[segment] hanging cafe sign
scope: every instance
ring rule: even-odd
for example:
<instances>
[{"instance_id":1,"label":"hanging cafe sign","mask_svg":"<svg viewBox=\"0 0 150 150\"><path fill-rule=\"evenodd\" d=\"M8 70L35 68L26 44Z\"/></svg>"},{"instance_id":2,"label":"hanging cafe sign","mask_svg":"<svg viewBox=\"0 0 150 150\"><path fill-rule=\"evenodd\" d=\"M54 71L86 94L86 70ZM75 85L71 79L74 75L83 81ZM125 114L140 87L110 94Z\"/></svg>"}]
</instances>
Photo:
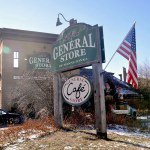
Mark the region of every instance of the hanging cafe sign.
<instances>
[{"instance_id":1,"label":"hanging cafe sign","mask_svg":"<svg viewBox=\"0 0 150 150\"><path fill-rule=\"evenodd\" d=\"M76 76L69 78L63 85L62 89L62 93L63 97L67 103L73 105L73 106L80 105L81 105L86 102L89 98L91 94L91 85L89 81L85 78L81 76Z\"/></svg>"},{"instance_id":2,"label":"hanging cafe sign","mask_svg":"<svg viewBox=\"0 0 150 150\"><path fill-rule=\"evenodd\" d=\"M99 34L102 29L103 28L99 28L98 25L92 26L82 23L77 23L76 25L70 26L62 32L56 42L53 46L52 53L52 71L57 72L65 71L81 67L83 67L91 65L92 63L101 62L100 54L99 54L101 49L104 50L100 46L101 39L103 40Z\"/></svg>"}]
</instances>

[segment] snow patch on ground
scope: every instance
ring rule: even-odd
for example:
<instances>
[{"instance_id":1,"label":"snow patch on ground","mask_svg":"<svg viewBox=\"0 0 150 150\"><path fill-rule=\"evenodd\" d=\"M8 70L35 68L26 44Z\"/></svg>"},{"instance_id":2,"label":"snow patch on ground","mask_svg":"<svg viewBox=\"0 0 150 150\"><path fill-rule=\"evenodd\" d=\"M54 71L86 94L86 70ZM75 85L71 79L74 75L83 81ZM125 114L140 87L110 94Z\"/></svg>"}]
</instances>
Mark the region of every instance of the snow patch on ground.
<instances>
[{"instance_id":1,"label":"snow patch on ground","mask_svg":"<svg viewBox=\"0 0 150 150\"><path fill-rule=\"evenodd\" d=\"M137 116L137 119L144 120L150 119L150 116Z\"/></svg>"},{"instance_id":2,"label":"snow patch on ground","mask_svg":"<svg viewBox=\"0 0 150 150\"><path fill-rule=\"evenodd\" d=\"M21 143L25 141L23 138L21 138L16 141L17 143Z\"/></svg>"},{"instance_id":3,"label":"snow patch on ground","mask_svg":"<svg viewBox=\"0 0 150 150\"><path fill-rule=\"evenodd\" d=\"M126 126L113 124L109 124L107 128L107 132L111 132L110 133L112 132L120 135L133 136L139 136L143 137L150 138L150 133L148 132L140 132L140 129L136 128L132 130L134 131L128 130L130 129ZM95 130L94 125L83 125L85 126L80 126L77 131L80 130L78 131L83 130Z\"/></svg>"},{"instance_id":4,"label":"snow patch on ground","mask_svg":"<svg viewBox=\"0 0 150 150\"><path fill-rule=\"evenodd\" d=\"M10 146L5 149L6 150L21 150L21 148L18 148L18 144L13 144L15 145L8 145Z\"/></svg>"},{"instance_id":5,"label":"snow patch on ground","mask_svg":"<svg viewBox=\"0 0 150 150\"><path fill-rule=\"evenodd\" d=\"M131 136L135 136L139 137L139 136L147 138L150 138L150 133L146 132L147 133L143 132L145 133L140 132L140 130L138 129L134 129L134 131L129 131L127 127L122 125L109 125L107 130L108 132L112 132L120 135Z\"/></svg>"}]
</instances>

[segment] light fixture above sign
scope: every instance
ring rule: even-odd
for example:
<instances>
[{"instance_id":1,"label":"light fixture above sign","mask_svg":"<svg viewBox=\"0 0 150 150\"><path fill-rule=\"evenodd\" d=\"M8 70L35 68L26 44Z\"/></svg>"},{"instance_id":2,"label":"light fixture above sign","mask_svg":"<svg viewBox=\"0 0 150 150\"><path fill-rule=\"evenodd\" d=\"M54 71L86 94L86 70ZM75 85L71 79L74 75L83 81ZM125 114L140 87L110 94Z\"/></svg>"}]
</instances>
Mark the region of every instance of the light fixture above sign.
<instances>
[{"instance_id":1,"label":"light fixture above sign","mask_svg":"<svg viewBox=\"0 0 150 150\"><path fill-rule=\"evenodd\" d=\"M59 12L56 24L56 26L62 25L62 21L61 23L59 16L61 15L66 22L69 22L70 25L76 24L77 22L78 21L73 19L75 18L73 18L68 21L61 12L60 14Z\"/></svg>"}]
</instances>

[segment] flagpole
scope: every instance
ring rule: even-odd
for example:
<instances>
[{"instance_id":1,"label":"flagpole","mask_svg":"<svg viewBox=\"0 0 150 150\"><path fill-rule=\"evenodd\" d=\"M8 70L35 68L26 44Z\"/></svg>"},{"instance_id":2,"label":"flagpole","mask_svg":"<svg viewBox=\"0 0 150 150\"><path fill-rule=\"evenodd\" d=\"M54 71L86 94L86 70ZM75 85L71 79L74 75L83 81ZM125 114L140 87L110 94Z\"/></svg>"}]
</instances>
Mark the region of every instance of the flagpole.
<instances>
[{"instance_id":1,"label":"flagpole","mask_svg":"<svg viewBox=\"0 0 150 150\"><path fill-rule=\"evenodd\" d=\"M114 52L114 53L105 67L104 70L105 72L105 70L113 58L117 51Z\"/></svg>"},{"instance_id":2,"label":"flagpole","mask_svg":"<svg viewBox=\"0 0 150 150\"><path fill-rule=\"evenodd\" d=\"M133 25L123 40L117 49L114 53L105 67L104 70L105 71L107 67L113 58L116 53L118 49L126 38L128 34L132 29L134 26L136 22L136 20Z\"/></svg>"}]
</instances>

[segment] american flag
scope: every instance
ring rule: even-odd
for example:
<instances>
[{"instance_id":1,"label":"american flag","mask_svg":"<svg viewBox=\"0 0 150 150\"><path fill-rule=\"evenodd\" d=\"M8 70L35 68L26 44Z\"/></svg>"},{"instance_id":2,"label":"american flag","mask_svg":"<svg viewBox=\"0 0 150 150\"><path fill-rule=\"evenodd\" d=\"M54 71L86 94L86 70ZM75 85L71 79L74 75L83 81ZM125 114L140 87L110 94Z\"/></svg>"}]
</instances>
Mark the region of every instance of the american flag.
<instances>
[{"instance_id":1,"label":"american flag","mask_svg":"<svg viewBox=\"0 0 150 150\"><path fill-rule=\"evenodd\" d=\"M135 30L135 24L134 24L129 32L117 50L117 52L127 59L129 62L129 66L127 76L127 83L131 84L133 87L137 89L138 87L138 83L137 68L136 50L136 45Z\"/></svg>"}]
</instances>

